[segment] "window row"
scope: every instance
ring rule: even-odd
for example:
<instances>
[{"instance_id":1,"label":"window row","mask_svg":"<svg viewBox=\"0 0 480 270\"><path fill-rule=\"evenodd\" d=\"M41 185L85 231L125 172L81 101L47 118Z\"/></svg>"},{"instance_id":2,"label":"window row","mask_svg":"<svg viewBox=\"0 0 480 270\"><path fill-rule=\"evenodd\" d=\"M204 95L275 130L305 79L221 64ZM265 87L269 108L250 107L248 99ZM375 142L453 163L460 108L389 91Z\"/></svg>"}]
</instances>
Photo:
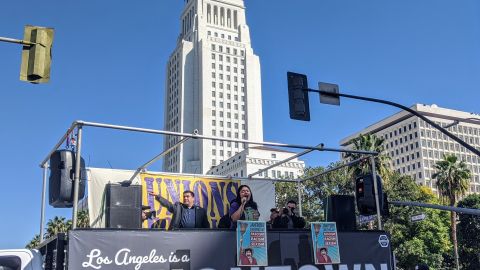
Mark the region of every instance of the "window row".
<instances>
[{"instance_id":1,"label":"window row","mask_svg":"<svg viewBox=\"0 0 480 270\"><path fill-rule=\"evenodd\" d=\"M224 121L218 121L219 123L219 127L224 127ZM239 127L239 123L234 123L233 127L236 129L240 128ZM232 127L231 122L227 122L226 125L227 128L231 128ZM217 122L216 120L212 120L212 126L216 126ZM243 124L241 126L244 131L246 127L246 126L247 125Z\"/></svg>"},{"instance_id":2,"label":"window row","mask_svg":"<svg viewBox=\"0 0 480 270\"><path fill-rule=\"evenodd\" d=\"M225 137L225 132L227 138L232 138L232 132L230 131L226 131L220 130L219 132L219 136L221 137ZM235 139L239 139L239 132L233 132L234 136ZM213 129L211 132L212 134L212 136L217 136L217 134L216 130ZM242 133L242 139L246 139L247 138L246 133Z\"/></svg>"},{"instance_id":3,"label":"window row","mask_svg":"<svg viewBox=\"0 0 480 270\"><path fill-rule=\"evenodd\" d=\"M238 73L238 69L237 67L233 67L233 70L230 65L225 65L225 71L228 72L232 72L232 69L235 75L239 75ZM212 69L216 70L218 68L219 71L223 71L224 70L224 66L223 64L219 64L217 65L214 63L212 63ZM245 71L242 67L241 69L241 75L244 75L245 73ZM243 84L244 82L244 77L242 80Z\"/></svg>"},{"instance_id":4,"label":"window row","mask_svg":"<svg viewBox=\"0 0 480 270\"><path fill-rule=\"evenodd\" d=\"M218 98L223 99L226 95L226 98L228 101L231 100L231 94L228 93L224 95L224 93L222 92L218 92ZM246 99L244 95L242 93L241 97L240 95L241 101L245 102ZM234 99L234 101L238 101L238 95L234 94L236 95L233 95ZM217 93L215 92L217 91L212 91L212 97L215 98ZM242 92L244 92L244 90L242 87Z\"/></svg>"},{"instance_id":5,"label":"window row","mask_svg":"<svg viewBox=\"0 0 480 270\"><path fill-rule=\"evenodd\" d=\"M480 128L478 128L467 126L460 124L455 124L456 122L452 120L450 123L444 123L435 121L436 124L440 126L445 127L449 126L448 129L450 132L468 135L471 135L480 136ZM422 120L420 120L420 126L423 127L427 128L434 129L431 125Z\"/></svg>"},{"instance_id":6,"label":"window row","mask_svg":"<svg viewBox=\"0 0 480 270\"><path fill-rule=\"evenodd\" d=\"M232 54L235 56L245 56L245 51L243 50L239 50L235 48L231 48L228 46L213 44L211 46L211 50L217 52L219 52L218 56L220 61L223 61L223 55L219 53L223 53ZM232 57L234 62L234 63L238 63L239 58L235 57ZM215 60L216 58L215 53L212 53L212 59ZM226 61L229 62L230 60L230 56L224 56L226 57ZM244 66L245 64L245 59L241 59L240 63L241 62Z\"/></svg>"},{"instance_id":7,"label":"window row","mask_svg":"<svg viewBox=\"0 0 480 270\"><path fill-rule=\"evenodd\" d=\"M232 114L231 113L232 112L227 112L226 115L227 118L230 119L231 119ZM219 111L219 112L218 116L220 117L224 117L224 115L225 115L223 111ZM234 113L233 116L234 114L234 119L238 120L239 119L239 115L238 113ZM212 110L212 116L217 116L216 110ZM245 120L246 118L244 114L242 114L241 117L242 120Z\"/></svg>"},{"instance_id":8,"label":"window row","mask_svg":"<svg viewBox=\"0 0 480 270\"><path fill-rule=\"evenodd\" d=\"M413 128L414 130L417 126L417 124L416 122L412 122L407 125L404 125L404 126L394 130L381 136L382 139L393 139L398 135L402 134L403 133L401 132L406 133L408 128L408 131L411 131Z\"/></svg>"},{"instance_id":9,"label":"window row","mask_svg":"<svg viewBox=\"0 0 480 270\"><path fill-rule=\"evenodd\" d=\"M219 35L219 33L215 32L213 33L214 37L221 37L222 39L226 39L225 38L229 40L232 40L232 35L227 35L223 34L223 33ZM238 36L234 36L234 40L236 41L240 41L239 40ZM212 35L212 32L211 31L207 31L207 35L210 36Z\"/></svg>"}]
</instances>

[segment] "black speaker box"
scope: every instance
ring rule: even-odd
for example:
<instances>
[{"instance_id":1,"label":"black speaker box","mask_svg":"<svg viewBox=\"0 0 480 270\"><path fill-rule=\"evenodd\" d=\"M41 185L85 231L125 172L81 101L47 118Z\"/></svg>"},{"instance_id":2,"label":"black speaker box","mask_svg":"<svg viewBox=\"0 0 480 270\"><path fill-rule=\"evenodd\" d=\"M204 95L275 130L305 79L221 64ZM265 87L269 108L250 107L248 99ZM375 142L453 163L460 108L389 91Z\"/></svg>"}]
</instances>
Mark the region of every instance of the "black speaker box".
<instances>
[{"instance_id":1,"label":"black speaker box","mask_svg":"<svg viewBox=\"0 0 480 270\"><path fill-rule=\"evenodd\" d=\"M352 231L356 230L356 226L355 203L354 204L355 199L354 196L346 195L332 195L324 200L324 206L326 221L336 222L338 232L339 231Z\"/></svg>"},{"instance_id":2,"label":"black speaker box","mask_svg":"<svg viewBox=\"0 0 480 270\"><path fill-rule=\"evenodd\" d=\"M73 185L75 170L76 160L74 151L68 150L56 150L50 157L49 196L49 204L56 208L69 208L73 206L73 197L74 185ZM79 200L83 198L85 193L86 174L85 167L85 163L82 157L80 164L80 180L78 196Z\"/></svg>"},{"instance_id":3,"label":"black speaker box","mask_svg":"<svg viewBox=\"0 0 480 270\"><path fill-rule=\"evenodd\" d=\"M106 187L105 203L106 207L105 218L106 216L106 228L123 228L134 229L141 228L141 200L142 190L140 185L134 185L124 186L117 184L107 184Z\"/></svg>"}]
</instances>

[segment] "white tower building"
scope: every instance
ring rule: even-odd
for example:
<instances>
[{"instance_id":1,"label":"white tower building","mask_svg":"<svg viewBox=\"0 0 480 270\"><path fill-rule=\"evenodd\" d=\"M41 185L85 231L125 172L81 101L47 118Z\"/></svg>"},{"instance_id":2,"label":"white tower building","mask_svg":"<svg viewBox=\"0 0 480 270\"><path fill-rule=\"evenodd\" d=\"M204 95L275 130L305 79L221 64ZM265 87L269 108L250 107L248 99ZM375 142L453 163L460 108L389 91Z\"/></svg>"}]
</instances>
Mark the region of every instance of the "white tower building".
<instances>
[{"instance_id":1,"label":"white tower building","mask_svg":"<svg viewBox=\"0 0 480 270\"><path fill-rule=\"evenodd\" d=\"M262 105L260 63L251 46L249 29L246 23L244 0L186 0L184 9L181 15L181 27L177 45L167 64L165 96L165 130L190 133L197 129L200 134L227 138L263 141ZM212 167L228 159L245 149L244 144L204 140L189 140L165 157L163 170L170 172L193 173L205 173ZM171 136L165 139L165 149L173 146L181 138Z\"/></svg>"}]
</instances>

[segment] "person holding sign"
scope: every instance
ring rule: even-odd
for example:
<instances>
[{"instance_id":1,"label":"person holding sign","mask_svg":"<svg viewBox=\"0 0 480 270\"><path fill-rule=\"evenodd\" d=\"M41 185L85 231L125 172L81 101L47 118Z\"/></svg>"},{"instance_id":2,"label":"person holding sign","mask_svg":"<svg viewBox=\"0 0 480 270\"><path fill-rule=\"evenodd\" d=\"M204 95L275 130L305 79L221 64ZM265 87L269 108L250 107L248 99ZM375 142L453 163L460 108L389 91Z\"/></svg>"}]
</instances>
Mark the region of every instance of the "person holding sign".
<instances>
[{"instance_id":1,"label":"person holding sign","mask_svg":"<svg viewBox=\"0 0 480 270\"><path fill-rule=\"evenodd\" d=\"M232 221L231 227L236 228L238 219L239 220L257 221L260 215L257 204L253 199L253 195L249 186L245 185L241 185L238 189L236 198L232 202L229 210L229 214Z\"/></svg>"}]
</instances>

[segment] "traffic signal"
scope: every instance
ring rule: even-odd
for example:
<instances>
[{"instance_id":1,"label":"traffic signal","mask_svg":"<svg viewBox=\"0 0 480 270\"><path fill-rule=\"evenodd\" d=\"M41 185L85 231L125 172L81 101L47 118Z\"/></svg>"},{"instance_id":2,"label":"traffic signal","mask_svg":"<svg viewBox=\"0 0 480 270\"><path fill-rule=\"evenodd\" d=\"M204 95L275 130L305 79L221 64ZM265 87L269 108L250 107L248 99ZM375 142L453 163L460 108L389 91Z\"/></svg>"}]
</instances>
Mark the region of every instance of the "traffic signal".
<instances>
[{"instance_id":1,"label":"traffic signal","mask_svg":"<svg viewBox=\"0 0 480 270\"><path fill-rule=\"evenodd\" d=\"M22 52L22 61L20 75L20 80L35 83L43 83L48 82L50 78L51 52L54 32L53 28L49 28L27 25L24 31L24 41L32 45L24 45Z\"/></svg>"},{"instance_id":2,"label":"traffic signal","mask_svg":"<svg viewBox=\"0 0 480 270\"><path fill-rule=\"evenodd\" d=\"M308 94L308 86L307 75L299 74L291 72L287 72L288 84L289 104L290 118L293 119L305 121L310 121L309 101Z\"/></svg>"},{"instance_id":3,"label":"traffic signal","mask_svg":"<svg viewBox=\"0 0 480 270\"><path fill-rule=\"evenodd\" d=\"M373 177L372 174L367 174L356 178L355 187L356 199L358 211L363 215L372 215L377 213L376 208ZM382 215L388 215L388 205L387 196L383 192L382 179L377 173L377 184L379 201L380 211Z\"/></svg>"}]
</instances>

